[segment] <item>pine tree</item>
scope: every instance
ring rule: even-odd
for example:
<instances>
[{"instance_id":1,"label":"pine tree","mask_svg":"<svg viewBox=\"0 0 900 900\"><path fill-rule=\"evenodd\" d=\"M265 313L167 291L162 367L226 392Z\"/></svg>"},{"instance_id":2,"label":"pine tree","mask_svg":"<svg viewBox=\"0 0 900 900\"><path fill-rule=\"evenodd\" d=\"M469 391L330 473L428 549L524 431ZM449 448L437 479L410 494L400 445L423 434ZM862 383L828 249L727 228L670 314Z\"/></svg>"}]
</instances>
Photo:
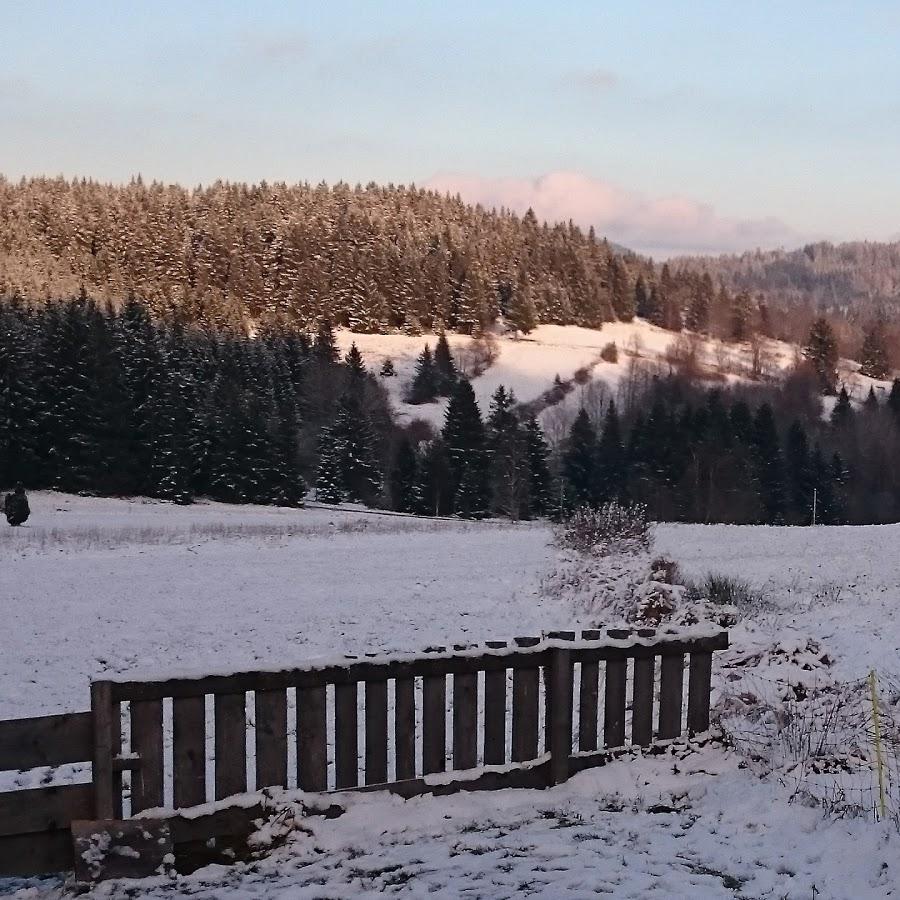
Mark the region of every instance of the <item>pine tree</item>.
<instances>
[{"instance_id":1,"label":"pine tree","mask_svg":"<svg viewBox=\"0 0 900 900\"><path fill-rule=\"evenodd\" d=\"M836 404L832 410L830 418L831 424L834 428L839 430L849 428L854 419L854 411L852 407L846 387L842 385Z\"/></svg>"},{"instance_id":2,"label":"pine tree","mask_svg":"<svg viewBox=\"0 0 900 900\"><path fill-rule=\"evenodd\" d=\"M572 505L590 504L596 499L596 466L597 444L596 435L587 413L582 406L574 421L568 435L562 457L562 472L565 483L565 491L568 502Z\"/></svg>"},{"instance_id":3,"label":"pine tree","mask_svg":"<svg viewBox=\"0 0 900 900\"><path fill-rule=\"evenodd\" d=\"M323 461L320 465L319 476L317 480L317 497L320 480L327 491L331 482L336 485L333 494L340 493L345 501L372 504L381 493L381 476L375 437L368 417L362 409L358 397L349 391L339 401L335 419L331 426L323 431L321 440ZM327 478L323 480L323 464Z\"/></svg>"},{"instance_id":4,"label":"pine tree","mask_svg":"<svg viewBox=\"0 0 900 900\"><path fill-rule=\"evenodd\" d=\"M384 360L379 375L384 378L395 377L396 374L393 362L390 358Z\"/></svg>"},{"instance_id":5,"label":"pine tree","mask_svg":"<svg viewBox=\"0 0 900 900\"><path fill-rule=\"evenodd\" d=\"M524 435L515 412L515 396L500 385L493 395L487 423L487 444L490 462L489 475L493 498L492 509L496 514L517 520L528 516L529 500L528 496L529 482L528 458Z\"/></svg>"},{"instance_id":6,"label":"pine tree","mask_svg":"<svg viewBox=\"0 0 900 900\"><path fill-rule=\"evenodd\" d=\"M787 435L785 453L785 466L787 478L791 514L790 521L795 524L808 524L810 520L815 482L814 460L811 458L806 433L800 421L793 421Z\"/></svg>"},{"instance_id":7,"label":"pine tree","mask_svg":"<svg viewBox=\"0 0 900 900\"><path fill-rule=\"evenodd\" d=\"M447 447L442 440L438 439L429 443L424 447L420 461L418 479L415 493L418 505L417 511L425 515L450 515L453 510L454 489L453 478Z\"/></svg>"},{"instance_id":8,"label":"pine tree","mask_svg":"<svg viewBox=\"0 0 900 900\"><path fill-rule=\"evenodd\" d=\"M880 380L885 378L889 371L888 359L884 329L884 323L880 319L866 330L861 351L861 363L860 372L869 377Z\"/></svg>"},{"instance_id":9,"label":"pine tree","mask_svg":"<svg viewBox=\"0 0 900 900\"><path fill-rule=\"evenodd\" d=\"M407 395L407 402L411 404L432 403L437 397L440 391L440 381L429 345L427 344L418 359L415 374Z\"/></svg>"},{"instance_id":10,"label":"pine tree","mask_svg":"<svg viewBox=\"0 0 900 900\"><path fill-rule=\"evenodd\" d=\"M537 317L531 287L526 274L521 271L518 281L513 291L507 308L504 314L506 320L518 333L527 334L532 331L537 323Z\"/></svg>"},{"instance_id":11,"label":"pine tree","mask_svg":"<svg viewBox=\"0 0 900 900\"><path fill-rule=\"evenodd\" d=\"M900 423L900 377L893 380L890 392L886 404L898 423Z\"/></svg>"},{"instance_id":12,"label":"pine tree","mask_svg":"<svg viewBox=\"0 0 900 900\"><path fill-rule=\"evenodd\" d=\"M40 412L36 390L37 380L32 369L33 350L32 339L19 315L14 314L4 315L4 310L0 307L0 485L6 487L20 483L30 488L40 485L38 446L38 433L40 426Z\"/></svg>"},{"instance_id":13,"label":"pine tree","mask_svg":"<svg viewBox=\"0 0 900 900\"><path fill-rule=\"evenodd\" d=\"M816 319L812 326L807 345L804 349L804 354L810 361L818 378L821 390L827 394L835 393L836 371L838 360L837 344L831 327L824 316Z\"/></svg>"},{"instance_id":14,"label":"pine tree","mask_svg":"<svg viewBox=\"0 0 900 900\"><path fill-rule=\"evenodd\" d=\"M337 363L340 357L336 339L331 322L327 318L320 321L314 345L314 353L318 360L323 363Z\"/></svg>"},{"instance_id":15,"label":"pine tree","mask_svg":"<svg viewBox=\"0 0 900 900\"><path fill-rule=\"evenodd\" d=\"M549 449L537 419L532 415L525 420L523 428L528 469L528 497L529 517L541 517L550 515L554 510L553 482L548 462Z\"/></svg>"},{"instance_id":16,"label":"pine tree","mask_svg":"<svg viewBox=\"0 0 900 900\"><path fill-rule=\"evenodd\" d=\"M756 471L760 494L760 498L766 514L766 521L771 524L780 523L783 519L785 507L783 462L772 407L767 403L763 403L759 408L754 419L753 447L755 455Z\"/></svg>"},{"instance_id":17,"label":"pine tree","mask_svg":"<svg viewBox=\"0 0 900 900\"><path fill-rule=\"evenodd\" d=\"M349 371L351 381L356 380L362 381L366 378L367 373L362 356L354 341L345 357L344 362Z\"/></svg>"},{"instance_id":18,"label":"pine tree","mask_svg":"<svg viewBox=\"0 0 900 900\"><path fill-rule=\"evenodd\" d=\"M617 256L611 256L609 266L610 292L610 298L614 313L621 321L628 322L632 321L636 312L636 292L630 289L628 274L626 267Z\"/></svg>"},{"instance_id":19,"label":"pine tree","mask_svg":"<svg viewBox=\"0 0 900 900\"><path fill-rule=\"evenodd\" d=\"M741 291L732 298L730 329L730 336L733 341L742 342L749 339L752 315L752 301L750 296L747 292Z\"/></svg>"},{"instance_id":20,"label":"pine tree","mask_svg":"<svg viewBox=\"0 0 900 900\"><path fill-rule=\"evenodd\" d=\"M870 414L878 412L879 406L878 400L873 387L871 385L869 391L863 405L866 412Z\"/></svg>"},{"instance_id":21,"label":"pine tree","mask_svg":"<svg viewBox=\"0 0 900 900\"><path fill-rule=\"evenodd\" d=\"M649 320L654 311L651 305L651 300L650 293L646 285L643 275L639 275L636 282L634 294L635 300L635 309L637 317Z\"/></svg>"},{"instance_id":22,"label":"pine tree","mask_svg":"<svg viewBox=\"0 0 900 900\"><path fill-rule=\"evenodd\" d=\"M438 386L438 393L442 395L450 395L459 377L446 336L442 331L436 345L433 357Z\"/></svg>"},{"instance_id":23,"label":"pine tree","mask_svg":"<svg viewBox=\"0 0 900 900\"><path fill-rule=\"evenodd\" d=\"M419 476L417 456L411 440L404 434L398 443L394 459L394 463L389 473L388 488L392 509L402 512L411 513L416 511L420 504L418 494L418 482Z\"/></svg>"},{"instance_id":24,"label":"pine tree","mask_svg":"<svg viewBox=\"0 0 900 900\"><path fill-rule=\"evenodd\" d=\"M489 490L484 427L471 383L462 378L455 388L447 407L442 435L449 457L454 500L454 510L463 515L473 516L483 514L489 506Z\"/></svg>"},{"instance_id":25,"label":"pine tree","mask_svg":"<svg viewBox=\"0 0 900 900\"><path fill-rule=\"evenodd\" d=\"M597 447L596 474L595 478L597 499L602 502L621 498L624 494L626 478L626 461L619 420L615 404L611 399L607 409L602 433Z\"/></svg>"}]
</instances>

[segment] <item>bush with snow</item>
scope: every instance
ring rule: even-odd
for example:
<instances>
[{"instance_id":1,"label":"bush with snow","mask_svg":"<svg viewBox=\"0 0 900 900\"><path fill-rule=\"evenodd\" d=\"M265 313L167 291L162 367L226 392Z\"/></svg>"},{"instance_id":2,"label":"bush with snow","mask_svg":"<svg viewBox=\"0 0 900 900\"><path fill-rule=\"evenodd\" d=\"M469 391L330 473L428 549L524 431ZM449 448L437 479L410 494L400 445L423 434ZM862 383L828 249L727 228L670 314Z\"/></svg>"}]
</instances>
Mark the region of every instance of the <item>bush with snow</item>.
<instances>
[{"instance_id":1,"label":"bush with snow","mask_svg":"<svg viewBox=\"0 0 900 900\"><path fill-rule=\"evenodd\" d=\"M558 547L586 555L603 557L615 554L639 554L649 550L652 543L652 526L648 516L647 507L643 504L623 504L613 501L597 506L580 506L563 519L555 528L555 539Z\"/></svg>"}]
</instances>

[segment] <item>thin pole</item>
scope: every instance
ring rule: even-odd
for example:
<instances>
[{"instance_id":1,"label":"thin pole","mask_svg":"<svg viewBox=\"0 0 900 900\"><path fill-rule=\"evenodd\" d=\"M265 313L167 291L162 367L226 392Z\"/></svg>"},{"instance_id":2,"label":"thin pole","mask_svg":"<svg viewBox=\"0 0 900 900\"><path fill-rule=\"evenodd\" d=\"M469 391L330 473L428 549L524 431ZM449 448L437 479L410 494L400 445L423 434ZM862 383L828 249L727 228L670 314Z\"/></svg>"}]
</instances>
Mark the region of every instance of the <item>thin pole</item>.
<instances>
[{"instance_id":1,"label":"thin pole","mask_svg":"<svg viewBox=\"0 0 900 900\"><path fill-rule=\"evenodd\" d=\"M886 816L886 806L882 752L880 721L876 683L876 675L874 669L870 671L869 679L871 696L877 772L878 777L880 820L884 820Z\"/></svg>"},{"instance_id":2,"label":"thin pole","mask_svg":"<svg viewBox=\"0 0 900 900\"><path fill-rule=\"evenodd\" d=\"M813 496L812 515L812 525L815 526L816 524L817 500L817 488L814 488Z\"/></svg>"}]
</instances>

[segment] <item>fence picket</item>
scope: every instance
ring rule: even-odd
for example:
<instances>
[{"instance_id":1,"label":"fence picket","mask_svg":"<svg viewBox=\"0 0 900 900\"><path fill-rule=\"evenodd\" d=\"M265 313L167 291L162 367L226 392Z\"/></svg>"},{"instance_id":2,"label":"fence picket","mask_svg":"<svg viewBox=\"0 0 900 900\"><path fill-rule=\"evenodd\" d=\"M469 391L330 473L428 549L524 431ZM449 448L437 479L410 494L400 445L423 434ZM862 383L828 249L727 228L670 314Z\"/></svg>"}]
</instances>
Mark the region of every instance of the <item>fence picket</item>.
<instances>
[{"instance_id":1,"label":"fence picket","mask_svg":"<svg viewBox=\"0 0 900 900\"><path fill-rule=\"evenodd\" d=\"M464 770L474 768L477 764L477 717L478 683L477 674L457 674L453 678L453 770Z\"/></svg>"},{"instance_id":2,"label":"fence picket","mask_svg":"<svg viewBox=\"0 0 900 900\"><path fill-rule=\"evenodd\" d=\"M680 654L663 655L661 663L659 723L658 734L659 739L669 739L677 737L681 734L682 702L684 662L684 655Z\"/></svg>"},{"instance_id":3,"label":"fence picket","mask_svg":"<svg viewBox=\"0 0 900 900\"><path fill-rule=\"evenodd\" d=\"M174 806L180 808L206 803L205 697L201 696L173 699L173 760Z\"/></svg>"},{"instance_id":4,"label":"fence picket","mask_svg":"<svg viewBox=\"0 0 900 900\"><path fill-rule=\"evenodd\" d=\"M506 761L507 682L507 669L484 672L484 764L489 765L503 765ZM488 642L487 646L492 649L503 649L507 647L507 642Z\"/></svg>"},{"instance_id":5,"label":"fence picket","mask_svg":"<svg viewBox=\"0 0 900 900\"><path fill-rule=\"evenodd\" d=\"M382 784L388 781L388 697L386 680L385 681L367 682L365 687L365 785Z\"/></svg>"},{"instance_id":6,"label":"fence picket","mask_svg":"<svg viewBox=\"0 0 900 900\"><path fill-rule=\"evenodd\" d=\"M423 738L422 769L424 775L446 771L446 676L430 676L423 677Z\"/></svg>"},{"instance_id":7,"label":"fence picket","mask_svg":"<svg viewBox=\"0 0 900 900\"><path fill-rule=\"evenodd\" d=\"M247 791L246 753L246 695L243 693L215 695L214 703L215 787L215 798L220 799Z\"/></svg>"},{"instance_id":8,"label":"fence picket","mask_svg":"<svg viewBox=\"0 0 900 900\"><path fill-rule=\"evenodd\" d=\"M335 786L340 789L358 786L358 721L357 716L358 684L354 682L350 684L339 684L335 686Z\"/></svg>"},{"instance_id":9,"label":"fence picket","mask_svg":"<svg viewBox=\"0 0 900 900\"><path fill-rule=\"evenodd\" d=\"M403 678L395 680L395 780L413 779L416 773L415 756L415 683L413 678Z\"/></svg>"},{"instance_id":10,"label":"fence picket","mask_svg":"<svg viewBox=\"0 0 900 900\"><path fill-rule=\"evenodd\" d=\"M648 746L652 740L653 698L655 667L655 661L653 657L634 660L632 711L632 743L641 746Z\"/></svg>"},{"instance_id":11,"label":"fence picket","mask_svg":"<svg viewBox=\"0 0 900 900\"><path fill-rule=\"evenodd\" d=\"M712 653L692 653L690 656L688 694L688 728L690 734L702 733L709 729L710 719L710 701Z\"/></svg>"},{"instance_id":12,"label":"fence picket","mask_svg":"<svg viewBox=\"0 0 900 900\"><path fill-rule=\"evenodd\" d=\"M536 668L517 668L513 671L512 746L512 760L518 762L534 759L537 755L539 720L539 686L540 670Z\"/></svg>"},{"instance_id":13,"label":"fence picket","mask_svg":"<svg viewBox=\"0 0 900 900\"><path fill-rule=\"evenodd\" d=\"M298 784L302 791L323 791L327 789L327 733L326 688L322 686L297 689L297 732L298 748L297 752Z\"/></svg>"},{"instance_id":14,"label":"fence picket","mask_svg":"<svg viewBox=\"0 0 900 900\"><path fill-rule=\"evenodd\" d=\"M132 701L130 711L131 751L139 756L139 767L132 773L131 792L131 804L132 814L164 805L163 788L163 705L161 700Z\"/></svg>"},{"instance_id":15,"label":"fence picket","mask_svg":"<svg viewBox=\"0 0 900 900\"><path fill-rule=\"evenodd\" d=\"M256 788L275 786L287 787L287 695L284 689L255 691Z\"/></svg>"},{"instance_id":16,"label":"fence picket","mask_svg":"<svg viewBox=\"0 0 900 900\"><path fill-rule=\"evenodd\" d=\"M627 662L623 660L611 660L606 662L604 704L604 747L621 747L625 742L625 719Z\"/></svg>"}]
</instances>

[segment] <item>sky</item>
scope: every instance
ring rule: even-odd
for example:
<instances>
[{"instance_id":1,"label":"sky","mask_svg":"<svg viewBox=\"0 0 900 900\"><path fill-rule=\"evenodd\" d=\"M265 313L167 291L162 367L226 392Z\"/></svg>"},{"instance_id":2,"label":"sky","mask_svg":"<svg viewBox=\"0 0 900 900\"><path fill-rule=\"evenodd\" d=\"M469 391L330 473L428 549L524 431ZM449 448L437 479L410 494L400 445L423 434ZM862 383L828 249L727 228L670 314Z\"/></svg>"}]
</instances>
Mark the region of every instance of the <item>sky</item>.
<instances>
[{"instance_id":1,"label":"sky","mask_svg":"<svg viewBox=\"0 0 900 900\"><path fill-rule=\"evenodd\" d=\"M461 194L465 199L588 225L617 242L655 256L801 246L810 240L900 239L900 2L692 0L691 4L645 0L386 2L344 0L140 2L0 0L0 172L8 178L62 174L122 183L139 172L145 179L193 185L217 180L412 183Z\"/></svg>"}]
</instances>

